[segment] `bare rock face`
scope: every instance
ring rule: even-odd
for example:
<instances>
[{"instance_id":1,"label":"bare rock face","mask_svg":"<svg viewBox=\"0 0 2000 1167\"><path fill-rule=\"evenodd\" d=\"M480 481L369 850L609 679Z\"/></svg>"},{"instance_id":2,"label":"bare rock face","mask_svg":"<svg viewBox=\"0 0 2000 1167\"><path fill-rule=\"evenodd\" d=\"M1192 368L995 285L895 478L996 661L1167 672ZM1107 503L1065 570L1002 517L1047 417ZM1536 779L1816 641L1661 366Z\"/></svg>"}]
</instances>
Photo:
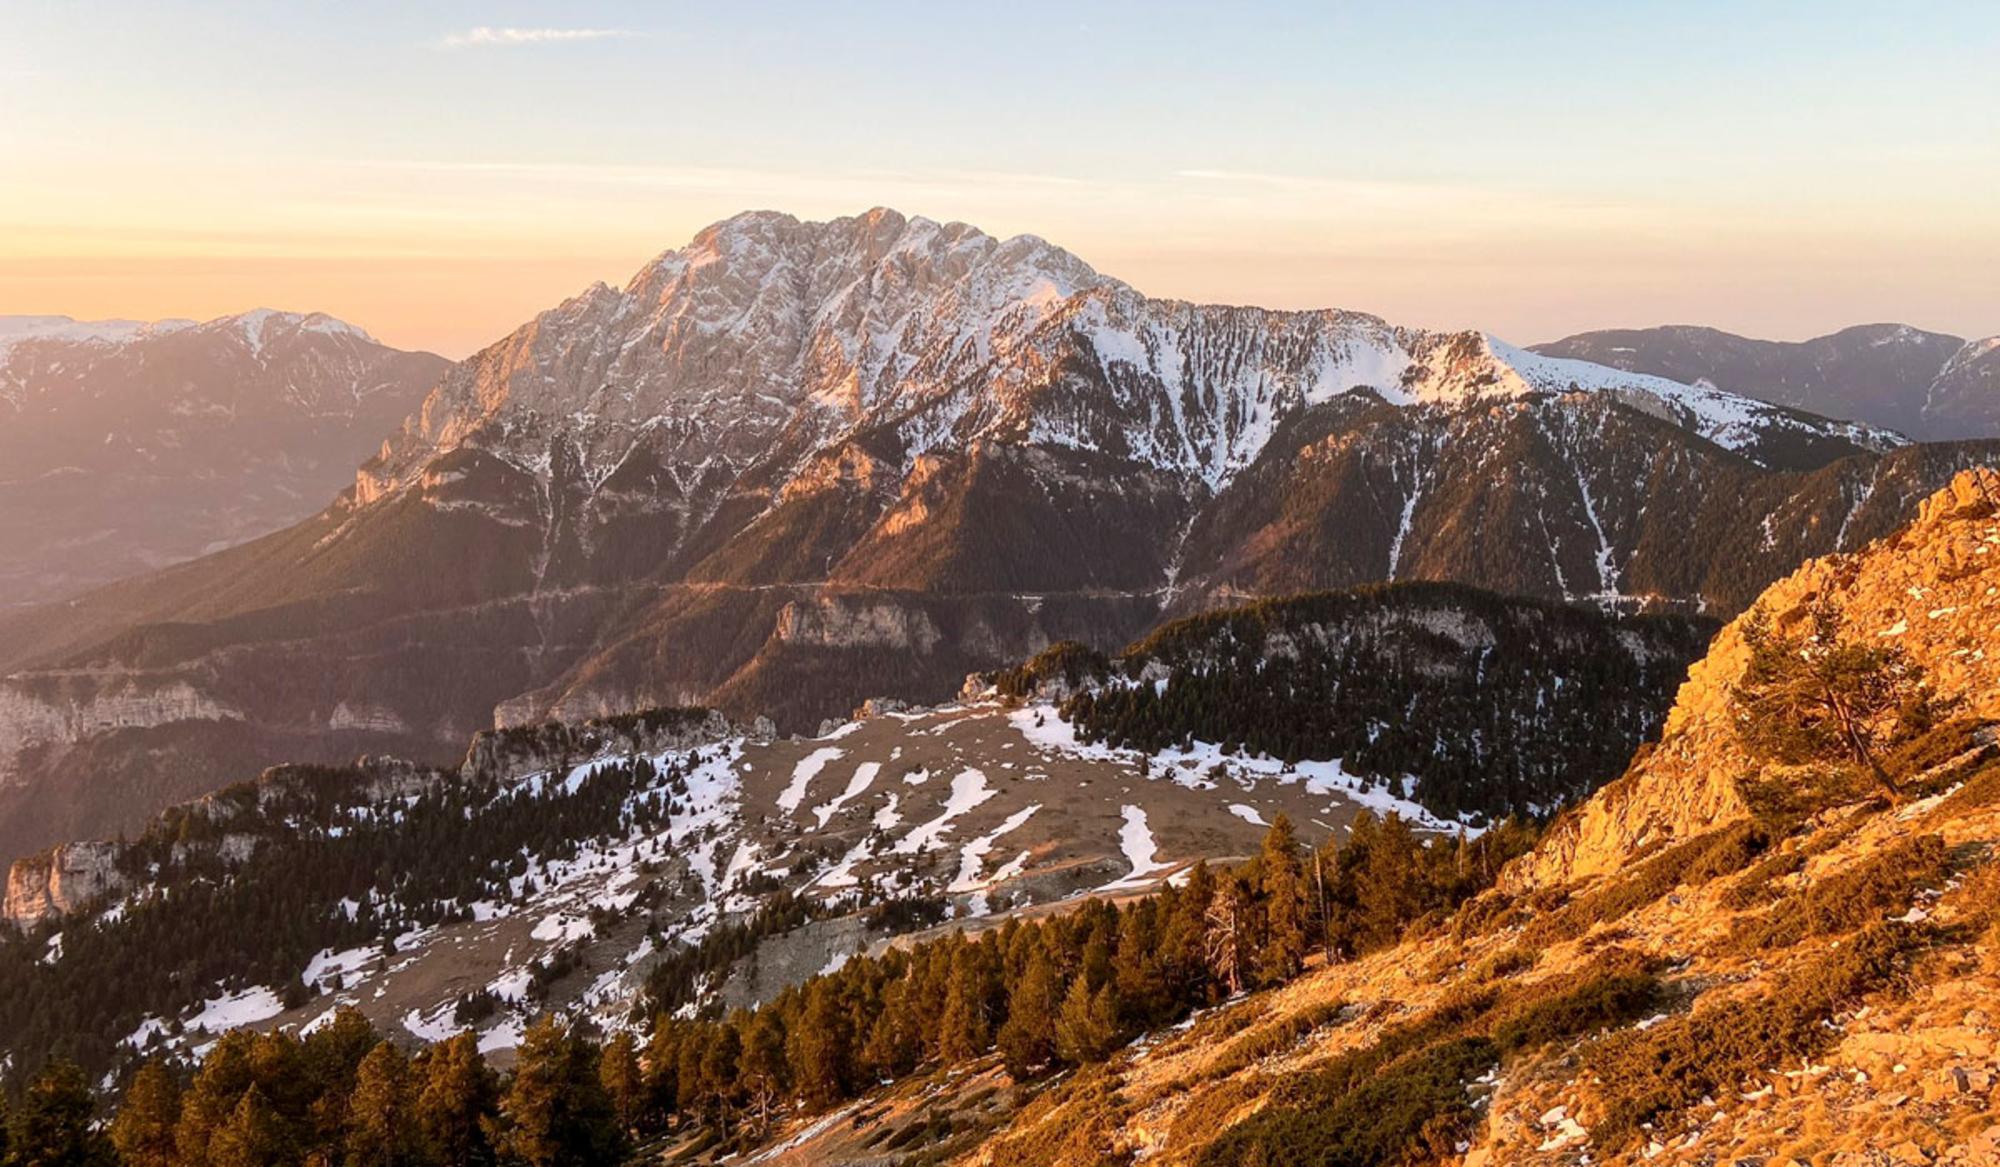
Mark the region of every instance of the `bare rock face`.
<instances>
[{"instance_id":1,"label":"bare rock face","mask_svg":"<svg viewBox=\"0 0 2000 1167\"><path fill-rule=\"evenodd\" d=\"M1807 619L1815 604L1830 602L1843 612L1846 636L1899 646L1924 668L1937 695L1962 699L1968 715L2000 719L2000 469L1967 470L1921 504L1914 523L1854 553L1816 558L1765 591L1758 603L1781 629ZM1749 658L1741 616L1719 632L1706 657L1691 668L1657 746L1637 760L1631 770L1554 827L1540 847L1509 873L1505 883L1518 890L1598 876L1617 869L1642 847L1692 836L1750 813L1739 783L1760 769L1736 741L1731 693Z\"/></svg>"},{"instance_id":2,"label":"bare rock face","mask_svg":"<svg viewBox=\"0 0 2000 1167\"><path fill-rule=\"evenodd\" d=\"M775 631L777 638L786 643L831 648L880 648L927 653L936 645L942 634L926 612L885 601L869 601L829 595L810 603L790 603L780 612Z\"/></svg>"},{"instance_id":3,"label":"bare rock face","mask_svg":"<svg viewBox=\"0 0 2000 1167\"><path fill-rule=\"evenodd\" d=\"M713 709L660 709L578 723L554 722L484 731L474 736L460 770L461 776L507 779L571 761L580 761L608 753L631 754L682 750L714 743L741 732L767 741L776 733L769 720L758 718L742 732L723 714Z\"/></svg>"},{"instance_id":4,"label":"bare rock face","mask_svg":"<svg viewBox=\"0 0 2000 1167\"><path fill-rule=\"evenodd\" d=\"M123 889L126 882L116 865L119 845L107 842L78 842L63 845L46 853L15 862L9 871L4 909L7 919L18 926L27 926L45 918L62 915Z\"/></svg>"},{"instance_id":5,"label":"bare rock face","mask_svg":"<svg viewBox=\"0 0 2000 1167\"><path fill-rule=\"evenodd\" d=\"M241 713L183 680L154 681L135 677L114 678L106 682L90 677L44 677L31 684L0 684L0 786L12 780L17 759L29 750L63 747L95 735L122 729L146 728L176 722L240 718Z\"/></svg>"}]
</instances>

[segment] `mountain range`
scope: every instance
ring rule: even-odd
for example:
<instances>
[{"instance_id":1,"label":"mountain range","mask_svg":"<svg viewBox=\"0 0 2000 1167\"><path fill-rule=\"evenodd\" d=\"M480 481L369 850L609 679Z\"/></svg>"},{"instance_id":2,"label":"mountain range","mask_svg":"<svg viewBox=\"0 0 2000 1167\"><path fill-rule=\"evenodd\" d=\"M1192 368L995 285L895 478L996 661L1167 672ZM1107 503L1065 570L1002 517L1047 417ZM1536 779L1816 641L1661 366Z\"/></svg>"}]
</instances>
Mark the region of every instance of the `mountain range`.
<instances>
[{"instance_id":1,"label":"mountain range","mask_svg":"<svg viewBox=\"0 0 2000 1167\"><path fill-rule=\"evenodd\" d=\"M418 403L449 363L437 356L388 349L354 326L326 316L260 310L208 321L76 321L66 317L0 317L0 610L45 603L257 537L312 514L351 479L351 472Z\"/></svg>"},{"instance_id":2,"label":"mountain range","mask_svg":"<svg viewBox=\"0 0 2000 1167\"><path fill-rule=\"evenodd\" d=\"M1848 418L1897 431L1922 440L2000 437L2000 336L1971 340L1895 324L1860 325L1799 343L1756 340L1705 327L1681 326L1589 332L1534 347L1537 352L1719 388L1831 417Z\"/></svg>"},{"instance_id":3,"label":"mountain range","mask_svg":"<svg viewBox=\"0 0 2000 1167\"><path fill-rule=\"evenodd\" d=\"M1434 333L1347 311L1275 311L1151 299L1048 243L878 211L820 224L760 211L721 222L643 267L622 289L596 285L451 368L331 505L286 530L0 623L0 855L141 826L151 811L279 761L339 761L365 750L436 759L481 729L693 703L808 730L874 696L941 701L970 673L1022 659L1061 639L1112 649L1169 618L1244 598L1391 580L1450 580L1537 598L1730 615L1805 557L1854 547L1894 529L1954 471L2000 454L1996 442L1913 444L1897 433L1670 378L1524 350L1478 333Z\"/></svg>"}]
</instances>

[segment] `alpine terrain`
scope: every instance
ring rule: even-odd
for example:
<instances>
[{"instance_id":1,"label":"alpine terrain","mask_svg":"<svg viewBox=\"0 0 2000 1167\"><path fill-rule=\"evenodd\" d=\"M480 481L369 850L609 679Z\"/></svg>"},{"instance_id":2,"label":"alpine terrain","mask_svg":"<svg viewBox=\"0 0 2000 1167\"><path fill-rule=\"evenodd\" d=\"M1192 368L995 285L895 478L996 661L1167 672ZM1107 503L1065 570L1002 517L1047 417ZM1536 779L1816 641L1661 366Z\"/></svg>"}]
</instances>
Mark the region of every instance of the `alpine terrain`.
<instances>
[{"instance_id":1,"label":"alpine terrain","mask_svg":"<svg viewBox=\"0 0 2000 1167\"><path fill-rule=\"evenodd\" d=\"M1153 300L1048 243L878 211L819 224L759 211L721 222L643 267L622 289L596 285L450 369L330 506L287 530L0 624L0 855L143 828L151 812L277 762L342 762L363 751L442 760L479 730L691 704L809 732L879 695L931 704L952 697L966 673L1001 667L1065 639L1109 651L1173 617L1244 599L1397 580L1449 580L1540 599L1729 616L1808 556L1855 548L1894 529L1957 470L2000 453L1993 443L1915 444L1887 428L1826 418L1703 385L1529 352L1478 333L1433 334L1350 311L1276 311Z\"/></svg>"},{"instance_id":2,"label":"alpine terrain","mask_svg":"<svg viewBox=\"0 0 2000 1167\"><path fill-rule=\"evenodd\" d=\"M270 533L310 515L351 479L351 468L414 408L449 363L434 355L387 349L353 326L329 317L260 310L209 321L77 321L64 317L0 317L0 610L48 602Z\"/></svg>"},{"instance_id":3,"label":"alpine terrain","mask_svg":"<svg viewBox=\"0 0 2000 1167\"><path fill-rule=\"evenodd\" d=\"M1710 328L1682 326L1583 333L1534 348L1536 352L1560 358L1579 359L1691 383L1707 383L1729 391L1831 417L1850 418L1930 441L2000 436L2000 337L1969 340L1895 324L1862 325L1799 343L1754 340Z\"/></svg>"},{"instance_id":4,"label":"alpine terrain","mask_svg":"<svg viewBox=\"0 0 2000 1167\"><path fill-rule=\"evenodd\" d=\"M0 948L11 1059L46 1064L16 1107L28 1142L174 1164L229 1161L247 1144L271 1163L360 1159L391 1146L405 1163L521 1161L843 1164L1040 1164L1989 1163L2000 1153L2000 743L2000 470L1959 473L1896 532L1796 568L1721 629L1667 707L1659 682L1699 633L1679 617L1632 617L1425 585L1305 597L1175 623L1112 660L1074 644L987 677L948 708L889 709L802 740L696 709L495 731L476 739L455 776L376 758L344 770L293 767L167 813L138 838L55 856L31 904L32 865L16 865L8 897L25 930ZM1644 736L1620 776L1544 824L1426 806L1466 794L1358 744L1427 725L1444 764L1474 756L1542 791L1598 786L1597 747ZM1460 725L1465 691L1484 685L1520 729L1504 746ZM106 1128L92 1130L90 1076L49 1053L80 1059L123 1093ZM1266 707L1288 698L1326 714L1299 727Z\"/></svg>"}]
</instances>

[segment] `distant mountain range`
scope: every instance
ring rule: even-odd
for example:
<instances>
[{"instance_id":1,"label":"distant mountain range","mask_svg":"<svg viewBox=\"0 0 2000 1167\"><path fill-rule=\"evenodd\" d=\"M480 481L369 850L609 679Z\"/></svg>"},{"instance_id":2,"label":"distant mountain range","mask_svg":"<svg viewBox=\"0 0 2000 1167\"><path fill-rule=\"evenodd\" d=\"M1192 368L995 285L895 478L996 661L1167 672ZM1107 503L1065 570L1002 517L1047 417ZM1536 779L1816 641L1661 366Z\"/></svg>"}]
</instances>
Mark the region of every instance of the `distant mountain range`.
<instances>
[{"instance_id":1,"label":"distant mountain range","mask_svg":"<svg viewBox=\"0 0 2000 1167\"><path fill-rule=\"evenodd\" d=\"M362 330L327 316L258 311L207 321L77 321L61 316L0 316L0 609L54 600L263 535L311 514L351 479L352 467L415 407L449 362L430 354L401 352L379 345Z\"/></svg>"},{"instance_id":2,"label":"distant mountain range","mask_svg":"<svg viewBox=\"0 0 2000 1167\"><path fill-rule=\"evenodd\" d=\"M1479 333L1428 333L1345 310L1283 312L1150 299L1046 242L878 211L821 224L761 211L730 218L645 266L623 289L593 286L449 370L333 505L284 531L0 624L0 854L141 824L149 811L277 761L342 760L364 749L435 759L483 727L700 703L808 729L869 697L948 698L966 673L1024 658L1061 638L1115 648L1168 618L1245 597L1404 579L1454 580L1522 596L1730 614L1802 560L1889 533L1958 468L2000 457L2000 442L1915 445L1882 426L1827 418L1706 385L1518 349Z\"/></svg>"},{"instance_id":3,"label":"distant mountain range","mask_svg":"<svg viewBox=\"0 0 2000 1167\"><path fill-rule=\"evenodd\" d=\"M1896 324L1860 325L1800 343L1754 340L1710 328L1686 326L1588 332L1534 348L1536 352L1689 382L1710 384L1727 391L1825 415L1892 429L1922 441L2000 437L2000 337L1970 340Z\"/></svg>"}]
</instances>

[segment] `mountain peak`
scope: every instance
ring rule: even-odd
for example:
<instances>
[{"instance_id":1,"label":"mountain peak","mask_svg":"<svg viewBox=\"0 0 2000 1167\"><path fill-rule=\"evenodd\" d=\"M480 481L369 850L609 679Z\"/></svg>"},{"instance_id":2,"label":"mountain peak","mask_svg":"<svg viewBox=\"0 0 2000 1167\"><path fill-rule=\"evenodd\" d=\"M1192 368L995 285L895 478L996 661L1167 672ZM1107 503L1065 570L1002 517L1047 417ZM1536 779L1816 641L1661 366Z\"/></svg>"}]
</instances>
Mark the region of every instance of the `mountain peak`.
<instances>
[{"instance_id":1,"label":"mountain peak","mask_svg":"<svg viewBox=\"0 0 2000 1167\"><path fill-rule=\"evenodd\" d=\"M294 312L261 307L216 318L197 326L205 332L238 334L255 351L260 351L269 340L296 333L306 333L349 338L372 345L380 343L364 329L322 312Z\"/></svg>"}]
</instances>

